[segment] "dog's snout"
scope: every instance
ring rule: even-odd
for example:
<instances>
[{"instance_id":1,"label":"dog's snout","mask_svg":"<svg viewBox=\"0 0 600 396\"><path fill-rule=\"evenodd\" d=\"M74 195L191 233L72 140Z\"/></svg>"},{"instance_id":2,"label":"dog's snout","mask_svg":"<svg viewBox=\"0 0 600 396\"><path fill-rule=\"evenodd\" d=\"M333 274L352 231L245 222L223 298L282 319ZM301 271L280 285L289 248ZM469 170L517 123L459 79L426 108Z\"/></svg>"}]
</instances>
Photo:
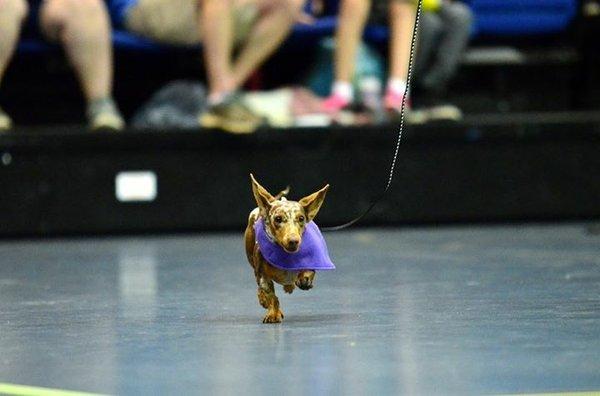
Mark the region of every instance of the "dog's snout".
<instances>
[{"instance_id":1,"label":"dog's snout","mask_svg":"<svg viewBox=\"0 0 600 396\"><path fill-rule=\"evenodd\" d=\"M300 240L295 238L290 238L292 239L289 239L287 244L288 250L293 251L297 250L299 246Z\"/></svg>"}]
</instances>

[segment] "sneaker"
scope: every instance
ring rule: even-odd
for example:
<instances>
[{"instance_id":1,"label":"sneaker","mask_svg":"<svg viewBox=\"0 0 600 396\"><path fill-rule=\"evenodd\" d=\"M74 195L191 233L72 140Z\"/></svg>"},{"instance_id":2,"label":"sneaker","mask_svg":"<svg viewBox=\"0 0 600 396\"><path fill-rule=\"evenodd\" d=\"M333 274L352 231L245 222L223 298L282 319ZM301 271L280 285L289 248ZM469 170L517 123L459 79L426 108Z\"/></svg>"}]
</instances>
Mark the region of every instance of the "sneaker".
<instances>
[{"instance_id":1,"label":"sneaker","mask_svg":"<svg viewBox=\"0 0 600 396\"><path fill-rule=\"evenodd\" d=\"M347 99L338 94L333 94L325 99L322 103L322 108L324 112L330 114L334 114L346 109L350 106L351 102Z\"/></svg>"},{"instance_id":2,"label":"sneaker","mask_svg":"<svg viewBox=\"0 0 600 396\"><path fill-rule=\"evenodd\" d=\"M117 131L123 131L125 124L122 118L118 113L112 112L102 112L95 115L90 119L89 124L90 129L94 131L104 130Z\"/></svg>"},{"instance_id":3,"label":"sneaker","mask_svg":"<svg viewBox=\"0 0 600 396\"><path fill-rule=\"evenodd\" d=\"M450 121L457 122L463 119L463 113L457 106L450 104L443 104L439 105L435 105L427 109L428 119L432 121Z\"/></svg>"},{"instance_id":4,"label":"sneaker","mask_svg":"<svg viewBox=\"0 0 600 396\"><path fill-rule=\"evenodd\" d=\"M404 99L404 95L393 92L388 90L384 98L384 107L392 117L392 118L397 120L401 117L402 103ZM405 110L404 108L405 121L410 124L422 124L427 122L427 113L422 110L414 110L412 107L412 103L410 99L406 97L405 102Z\"/></svg>"},{"instance_id":5,"label":"sneaker","mask_svg":"<svg viewBox=\"0 0 600 396\"><path fill-rule=\"evenodd\" d=\"M95 131L105 130L112 131L121 131L125 128L125 123L114 102L111 98L106 99L102 99L92 102L88 107L87 116L90 130Z\"/></svg>"},{"instance_id":6,"label":"sneaker","mask_svg":"<svg viewBox=\"0 0 600 396\"><path fill-rule=\"evenodd\" d=\"M0 132L9 131L12 127L12 121L10 117L4 112L2 108L0 108Z\"/></svg>"},{"instance_id":7,"label":"sneaker","mask_svg":"<svg viewBox=\"0 0 600 396\"><path fill-rule=\"evenodd\" d=\"M199 116L198 120L201 127L212 129L220 129L227 132L235 134L249 134L255 132L260 126L264 124L264 119L250 110L244 102L240 94L232 94L227 97L220 103L209 107L206 111Z\"/></svg>"},{"instance_id":8,"label":"sneaker","mask_svg":"<svg viewBox=\"0 0 600 396\"><path fill-rule=\"evenodd\" d=\"M457 122L463 119L463 113L460 108L447 102L447 90L439 88L435 90L428 90L422 91L418 97L419 101L419 106L427 115L427 119L430 121L450 121Z\"/></svg>"}]
</instances>

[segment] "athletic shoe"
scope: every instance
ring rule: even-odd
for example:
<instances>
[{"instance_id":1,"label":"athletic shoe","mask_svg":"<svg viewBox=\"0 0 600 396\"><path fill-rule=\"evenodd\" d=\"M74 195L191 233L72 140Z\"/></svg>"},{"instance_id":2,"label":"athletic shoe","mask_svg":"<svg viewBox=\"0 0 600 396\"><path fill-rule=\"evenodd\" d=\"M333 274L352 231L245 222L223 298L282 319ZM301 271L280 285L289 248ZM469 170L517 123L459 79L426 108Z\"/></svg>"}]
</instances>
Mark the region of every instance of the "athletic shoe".
<instances>
[{"instance_id":1,"label":"athletic shoe","mask_svg":"<svg viewBox=\"0 0 600 396\"><path fill-rule=\"evenodd\" d=\"M463 119L463 113L457 106L450 104L442 104L440 105L435 105L425 110L427 113L428 119L432 121L452 121L457 122Z\"/></svg>"},{"instance_id":2,"label":"athletic shoe","mask_svg":"<svg viewBox=\"0 0 600 396\"><path fill-rule=\"evenodd\" d=\"M108 112L101 112L96 114L91 118L89 122L89 126L92 131L108 130L109 131L123 131L125 124L122 118L118 113L112 112L106 111Z\"/></svg>"},{"instance_id":3,"label":"athletic shoe","mask_svg":"<svg viewBox=\"0 0 600 396\"><path fill-rule=\"evenodd\" d=\"M107 130L108 131L120 131L124 129L125 123L116 106L113 100L109 98L93 101L88 107L87 113L89 128L93 131Z\"/></svg>"},{"instance_id":4,"label":"athletic shoe","mask_svg":"<svg viewBox=\"0 0 600 396\"><path fill-rule=\"evenodd\" d=\"M227 132L235 134L249 134L255 132L260 126L264 124L264 119L250 110L244 102L242 97L238 94L230 94L223 101L215 105L210 106L206 111L199 116L198 120L201 127L212 129L220 129Z\"/></svg>"},{"instance_id":5,"label":"athletic shoe","mask_svg":"<svg viewBox=\"0 0 600 396\"><path fill-rule=\"evenodd\" d=\"M347 99L337 94L333 94L325 99L322 103L322 108L325 113L331 114L335 114L341 111L346 109L350 106L351 102Z\"/></svg>"},{"instance_id":6,"label":"athletic shoe","mask_svg":"<svg viewBox=\"0 0 600 396\"><path fill-rule=\"evenodd\" d=\"M10 117L4 112L2 108L0 108L0 132L4 132L10 130L12 127L12 121Z\"/></svg>"},{"instance_id":7,"label":"athletic shoe","mask_svg":"<svg viewBox=\"0 0 600 396\"><path fill-rule=\"evenodd\" d=\"M402 103L404 99L404 95L393 92L388 90L384 98L384 106L388 113L391 114L392 118L397 120L401 117ZM410 124L422 124L427 122L427 113L422 110L414 110L412 107L412 103L410 99L406 97L404 110L405 116L405 121Z\"/></svg>"}]
</instances>

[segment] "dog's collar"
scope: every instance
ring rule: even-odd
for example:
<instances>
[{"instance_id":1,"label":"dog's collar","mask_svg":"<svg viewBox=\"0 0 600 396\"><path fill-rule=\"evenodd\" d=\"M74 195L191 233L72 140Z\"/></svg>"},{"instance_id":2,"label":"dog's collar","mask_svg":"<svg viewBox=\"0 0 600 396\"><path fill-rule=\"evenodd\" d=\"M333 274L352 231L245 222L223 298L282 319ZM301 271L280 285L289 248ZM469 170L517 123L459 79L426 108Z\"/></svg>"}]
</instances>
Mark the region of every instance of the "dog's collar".
<instances>
[{"instance_id":1,"label":"dog's collar","mask_svg":"<svg viewBox=\"0 0 600 396\"><path fill-rule=\"evenodd\" d=\"M317 225L312 221L307 223L298 252L292 253L287 252L268 235L268 229L263 218L259 218L254 225L256 242L259 246L260 251L262 255L268 263L277 268L290 271L309 270L331 270L336 268L332 261L331 261L325 241Z\"/></svg>"}]
</instances>

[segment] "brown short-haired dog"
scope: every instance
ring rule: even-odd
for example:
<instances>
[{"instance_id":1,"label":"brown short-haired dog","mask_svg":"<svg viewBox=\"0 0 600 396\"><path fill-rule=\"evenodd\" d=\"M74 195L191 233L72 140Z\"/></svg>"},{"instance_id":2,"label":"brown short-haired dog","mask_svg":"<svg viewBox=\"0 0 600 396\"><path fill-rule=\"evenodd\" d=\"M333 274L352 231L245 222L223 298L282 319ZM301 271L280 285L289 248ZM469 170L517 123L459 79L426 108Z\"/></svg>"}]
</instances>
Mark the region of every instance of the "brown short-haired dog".
<instances>
[{"instance_id":1,"label":"brown short-haired dog","mask_svg":"<svg viewBox=\"0 0 600 396\"><path fill-rule=\"evenodd\" d=\"M285 198L289 190L285 190L274 196L258 183L254 177L250 174L252 185L253 194L258 206L250 213L247 227L245 231L245 247L248 260L253 268L258 288L258 301L267 311L262 323L280 323L284 316L274 289L274 282L281 284L286 293L292 293L296 286L303 290L312 289L315 276L315 270L287 271L270 264L265 258L260 248L256 235L255 224L260 221L264 224L264 230L270 239L288 253L298 252L301 246L304 232L307 224L312 221L317 214L325 198L329 185L314 193L305 197L298 201L292 201Z\"/></svg>"}]
</instances>

